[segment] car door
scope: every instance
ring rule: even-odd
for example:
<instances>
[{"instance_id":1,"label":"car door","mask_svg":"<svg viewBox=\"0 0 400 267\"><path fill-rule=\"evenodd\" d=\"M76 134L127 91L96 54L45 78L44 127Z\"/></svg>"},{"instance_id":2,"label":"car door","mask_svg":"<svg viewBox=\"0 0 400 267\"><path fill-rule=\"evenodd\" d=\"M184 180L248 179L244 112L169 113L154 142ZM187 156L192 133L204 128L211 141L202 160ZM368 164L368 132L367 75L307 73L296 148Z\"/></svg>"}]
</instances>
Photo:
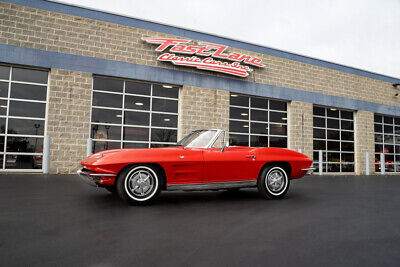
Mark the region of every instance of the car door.
<instances>
[{"instance_id":1,"label":"car door","mask_svg":"<svg viewBox=\"0 0 400 267\"><path fill-rule=\"evenodd\" d=\"M184 149L179 149L177 153L172 156L169 160L173 174L173 178L169 180L168 184L185 184L202 183L204 179L203 180L204 170L204 166L203 149L193 148L186 148Z\"/></svg>"},{"instance_id":2,"label":"car door","mask_svg":"<svg viewBox=\"0 0 400 267\"><path fill-rule=\"evenodd\" d=\"M204 149L203 155L204 155L204 183L219 182L244 181L257 179L258 171L256 167L255 154L256 149L245 147L229 147L224 150L217 148Z\"/></svg>"}]
</instances>

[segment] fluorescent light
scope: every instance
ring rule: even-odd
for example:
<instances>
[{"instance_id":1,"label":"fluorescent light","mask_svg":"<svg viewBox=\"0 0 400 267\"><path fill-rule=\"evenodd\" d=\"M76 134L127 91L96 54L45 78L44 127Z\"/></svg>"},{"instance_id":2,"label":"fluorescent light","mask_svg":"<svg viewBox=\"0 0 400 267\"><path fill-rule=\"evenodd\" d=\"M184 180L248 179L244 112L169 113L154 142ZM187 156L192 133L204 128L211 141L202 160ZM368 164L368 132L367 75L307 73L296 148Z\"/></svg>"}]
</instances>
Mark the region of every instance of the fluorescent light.
<instances>
[{"instance_id":1,"label":"fluorescent light","mask_svg":"<svg viewBox=\"0 0 400 267\"><path fill-rule=\"evenodd\" d=\"M338 109L334 108L330 108L331 111L336 111Z\"/></svg>"},{"instance_id":2,"label":"fluorescent light","mask_svg":"<svg viewBox=\"0 0 400 267\"><path fill-rule=\"evenodd\" d=\"M143 103L141 102L136 102L135 105L142 106L143 106Z\"/></svg>"},{"instance_id":3,"label":"fluorescent light","mask_svg":"<svg viewBox=\"0 0 400 267\"><path fill-rule=\"evenodd\" d=\"M172 88L172 86L168 85L163 85L164 88Z\"/></svg>"},{"instance_id":4,"label":"fluorescent light","mask_svg":"<svg viewBox=\"0 0 400 267\"><path fill-rule=\"evenodd\" d=\"M287 120L287 118L282 118L282 120Z\"/></svg>"},{"instance_id":5,"label":"fluorescent light","mask_svg":"<svg viewBox=\"0 0 400 267\"><path fill-rule=\"evenodd\" d=\"M247 116L249 114L245 113L241 113L242 116Z\"/></svg>"},{"instance_id":6,"label":"fluorescent light","mask_svg":"<svg viewBox=\"0 0 400 267\"><path fill-rule=\"evenodd\" d=\"M237 97L239 95L235 94L231 94L232 97Z\"/></svg>"},{"instance_id":7,"label":"fluorescent light","mask_svg":"<svg viewBox=\"0 0 400 267\"><path fill-rule=\"evenodd\" d=\"M164 118L164 121L170 121L170 118Z\"/></svg>"},{"instance_id":8,"label":"fluorescent light","mask_svg":"<svg viewBox=\"0 0 400 267\"><path fill-rule=\"evenodd\" d=\"M243 125L244 128L248 128L250 126L246 125Z\"/></svg>"},{"instance_id":9,"label":"fluorescent light","mask_svg":"<svg viewBox=\"0 0 400 267\"><path fill-rule=\"evenodd\" d=\"M0 105L1 108L7 108L7 106L5 105Z\"/></svg>"},{"instance_id":10,"label":"fluorescent light","mask_svg":"<svg viewBox=\"0 0 400 267\"><path fill-rule=\"evenodd\" d=\"M116 117L122 117L122 115L116 115Z\"/></svg>"}]
</instances>

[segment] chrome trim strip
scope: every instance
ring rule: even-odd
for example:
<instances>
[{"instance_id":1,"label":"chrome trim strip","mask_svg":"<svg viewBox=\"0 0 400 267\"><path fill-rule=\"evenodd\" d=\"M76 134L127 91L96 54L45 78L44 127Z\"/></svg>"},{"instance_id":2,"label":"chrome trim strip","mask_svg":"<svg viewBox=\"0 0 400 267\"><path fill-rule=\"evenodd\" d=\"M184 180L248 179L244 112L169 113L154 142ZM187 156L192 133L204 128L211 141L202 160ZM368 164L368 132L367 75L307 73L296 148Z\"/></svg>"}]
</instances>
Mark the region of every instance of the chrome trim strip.
<instances>
[{"instance_id":1,"label":"chrome trim strip","mask_svg":"<svg viewBox=\"0 0 400 267\"><path fill-rule=\"evenodd\" d=\"M100 181L100 177L113 177L117 175L113 174L107 174L91 173L85 172L80 169L81 170L77 170L77 173L81 178L84 182L92 186L96 187L98 186L94 180Z\"/></svg>"},{"instance_id":2,"label":"chrome trim strip","mask_svg":"<svg viewBox=\"0 0 400 267\"><path fill-rule=\"evenodd\" d=\"M313 171L317 168L307 168L305 169L300 169L303 171Z\"/></svg>"},{"instance_id":3,"label":"chrome trim strip","mask_svg":"<svg viewBox=\"0 0 400 267\"><path fill-rule=\"evenodd\" d=\"M203 190L224 189L232 188L251 187L255 187L257 184L257 180L250 180L248 181L226 182L207 183L187 184L167 185L167 190L170 191L191 190Z\"/></svg>"}]
</instances>

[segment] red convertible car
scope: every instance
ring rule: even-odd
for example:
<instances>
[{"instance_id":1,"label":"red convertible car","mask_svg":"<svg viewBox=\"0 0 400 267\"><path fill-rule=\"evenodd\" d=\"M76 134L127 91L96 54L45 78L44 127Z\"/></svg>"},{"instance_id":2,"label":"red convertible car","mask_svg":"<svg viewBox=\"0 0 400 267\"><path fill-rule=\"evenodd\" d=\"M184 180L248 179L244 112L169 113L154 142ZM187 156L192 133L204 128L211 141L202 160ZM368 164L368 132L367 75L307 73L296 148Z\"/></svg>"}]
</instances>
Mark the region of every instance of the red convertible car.
<instances>
[{"instance_id":1,"label":"red convertible car","mask_svg":"<svg viewBox=\"0 0 400 267\"><path fill-rule=\"evenodd\" d=\"M81 162L83 168L77 172L86 182L92 185L105 188L112 192L116 192L122 199L132 203L145 203L154 199L161 190L211 190L226 189L233 190L246 187L258 187L259 192L264 196L271 199L283 197L288 191L290 180L303 177L308 171L312 171L312 160L305 155L288 149L274 148L230 147L225 144L225 131L216 129L194 131L178 142L176 147L141 149L121 149L104 151L91 155Z\"/></svg>"}]
</instances>

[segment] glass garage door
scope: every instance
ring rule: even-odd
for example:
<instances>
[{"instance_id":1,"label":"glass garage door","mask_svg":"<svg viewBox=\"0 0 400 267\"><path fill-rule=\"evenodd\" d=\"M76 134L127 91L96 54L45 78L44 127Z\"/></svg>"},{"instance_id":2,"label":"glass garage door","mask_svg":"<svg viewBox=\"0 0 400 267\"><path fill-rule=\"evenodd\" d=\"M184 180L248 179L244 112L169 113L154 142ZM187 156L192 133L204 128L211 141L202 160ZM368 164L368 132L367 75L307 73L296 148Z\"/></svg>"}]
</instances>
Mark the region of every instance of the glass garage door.
<instances>
[{"instance_id":1,"label":"glass garage door","mask_svg":"<svg viewBox=\"0 0 400 267\"><path fill-rule=\"evenodd\" d=\"M174 86L114 78L95 76L93 82L92 112L91 121L91 137L93 140L93 153L105 150L121 148L143 148L172 146L176 145L177 139L178 117L178 105L179 87Z\"/></svg>"},{"instance_id":2,"label":"glass garage door","mask_svg":"<svg viewBox=\"0 0 400 267\"><path fill-rule=\"evenodd\" d=\"M46 110L48 75L47 71L17 67L0 65L0 170L25 170L29 171L42 169L43 144L45 124Z\"/></svg>"}]
</instances>

